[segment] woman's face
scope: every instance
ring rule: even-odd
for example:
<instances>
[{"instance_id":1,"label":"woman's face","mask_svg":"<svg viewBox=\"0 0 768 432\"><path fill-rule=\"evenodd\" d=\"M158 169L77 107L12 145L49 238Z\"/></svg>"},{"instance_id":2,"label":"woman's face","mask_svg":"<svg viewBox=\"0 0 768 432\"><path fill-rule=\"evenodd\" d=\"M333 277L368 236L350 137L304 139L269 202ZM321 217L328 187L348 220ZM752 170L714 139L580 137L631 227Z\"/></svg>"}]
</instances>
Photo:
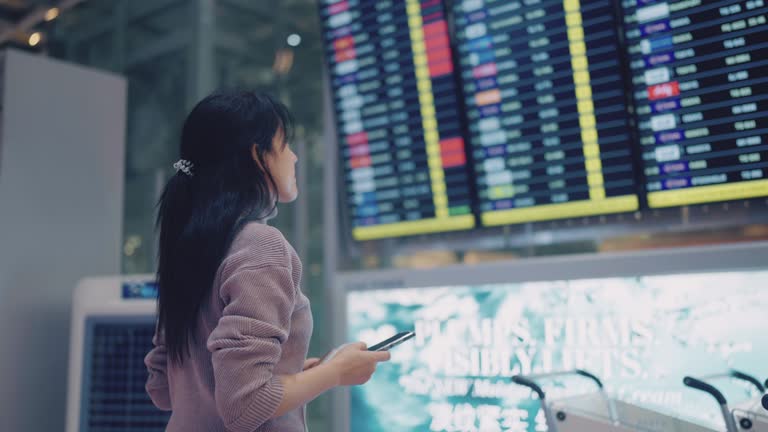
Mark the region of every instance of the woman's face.
<instances>
[{"instance_id":1,"label":"woman's face","mask_svg":"<svg viewBox=\"0 0 768 432\"><path fill-rule=\"evenodd\" d=\"M272 151L265 154L265 161L270 172L277 186L278 202L288 203L293 201L297 198L298 192L295 174L295 165L298 161L297 157L285 141L284 133L281 127L274 136L272 144Z\"/></svg>"}]
</instances>

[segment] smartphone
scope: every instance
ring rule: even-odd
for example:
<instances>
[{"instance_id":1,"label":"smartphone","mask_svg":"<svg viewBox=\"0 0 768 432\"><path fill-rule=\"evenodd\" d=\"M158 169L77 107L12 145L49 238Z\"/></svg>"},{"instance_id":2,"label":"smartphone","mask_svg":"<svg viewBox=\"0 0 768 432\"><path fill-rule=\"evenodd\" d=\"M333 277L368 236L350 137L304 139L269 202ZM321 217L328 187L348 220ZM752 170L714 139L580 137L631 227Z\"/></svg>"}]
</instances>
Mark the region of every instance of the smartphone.
<instances>
[{"instance_id":1,"label":"smartphone","mask_svg":"<svg viewBox=\"0 0 768 432\"><path fill-rule=\"evenodd\" d=\"M386 351L414 337L416 332L410 331L405 332L401 332L383 341L368 348L369 351Z\"/></svg>"}]
</instances>

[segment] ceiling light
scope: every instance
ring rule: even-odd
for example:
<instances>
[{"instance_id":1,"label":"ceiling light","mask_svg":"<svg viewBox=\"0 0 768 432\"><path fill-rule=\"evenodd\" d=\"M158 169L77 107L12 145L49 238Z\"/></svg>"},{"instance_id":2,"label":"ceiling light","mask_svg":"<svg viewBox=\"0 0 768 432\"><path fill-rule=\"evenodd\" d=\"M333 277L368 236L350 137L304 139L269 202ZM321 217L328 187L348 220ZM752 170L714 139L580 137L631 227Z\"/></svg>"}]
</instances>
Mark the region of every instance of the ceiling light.
<instances>
[{"instance_id":1,"label":"ceiling light","mask_svg":"<svg viewBox=\"0 0 768 432\"><path fill-rule=\"evenodd\" d=\"M41 33L37 32L30 34L28 41L29 45L34 47L35 46L39 44L42 38Z\"/></svg>"},{"instance_id":2,"label":"ceiling light","mask_svg":"<svg viewBox=\"0 0 768 432\"><path fill-rule=\"evenodd\" d=\"M301 36L297 34L294 33L289 35L286 40L288 45L294 47L298 46L301 42Z\"/></svg>"},{"instance_id":3,"label":"ceiling light","mask_svg":"<svg viewBox=\"0 0 768 432\"><path fill-rule=\"evenodd\" d=\"M54 8L50 8L45 14L44 18L46 22L48 22L52 21L58 17L60 12L59 8L53 7Z\"/></svg>"}]
</instances>

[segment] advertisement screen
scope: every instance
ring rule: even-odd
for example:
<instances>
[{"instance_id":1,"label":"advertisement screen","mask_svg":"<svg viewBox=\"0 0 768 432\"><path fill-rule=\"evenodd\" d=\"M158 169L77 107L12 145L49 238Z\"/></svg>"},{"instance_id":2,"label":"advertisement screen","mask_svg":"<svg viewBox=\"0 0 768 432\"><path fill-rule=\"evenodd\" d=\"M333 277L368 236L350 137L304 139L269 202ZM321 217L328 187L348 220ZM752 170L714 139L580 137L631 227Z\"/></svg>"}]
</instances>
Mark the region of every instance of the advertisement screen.
<instances>
[{"instance_id":1,"label":"advertisement screen","mask_svg":"<svg viewBox=\"0 0 768 432\"><path fill-rule=\"evenodd\" d=\"M357 432L432 431L545 431L546 425L540 403L528 389L510 381L515 374L537 374L582 368L601 378L611 397L710 427L722 427L723 422L717 402L709 395L683 386L684 375L701 376L737 369L763 380L768 376L768 338L766 331L768 304L768 272L730 272L542 282L352 291L347 294L347 338L372 344L400 331L415 329L416 337L391 350L392 361L380 365L369 384L351 388L350 430ZM541 382L550 399L595 392L594 384L585 379L555 380ZM751 396L747 388L725 380L716 384L734 404Z\"/></svg>"}]
</instances>

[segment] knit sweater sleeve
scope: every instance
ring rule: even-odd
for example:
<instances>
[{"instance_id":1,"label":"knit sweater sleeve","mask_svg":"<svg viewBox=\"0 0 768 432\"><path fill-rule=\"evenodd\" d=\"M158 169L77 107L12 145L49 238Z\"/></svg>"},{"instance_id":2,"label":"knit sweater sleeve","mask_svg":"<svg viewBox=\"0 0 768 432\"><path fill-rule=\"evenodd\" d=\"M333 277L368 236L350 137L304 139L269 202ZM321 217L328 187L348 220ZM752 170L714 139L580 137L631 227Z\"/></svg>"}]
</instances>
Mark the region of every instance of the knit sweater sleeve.
<instances>
[{"instance_id":1,"label":"knit sweater sleeve","mask_svg":"<svg viewBox=\"0 0 768 432\"><path fill-rule=\"evenodd\" d=\"M281 346L286 340L290 331L290 322L296 299L296 292L287 261L284 244L276 242L259 242L261 249L253 255L246 253L246 258L234 260L236 264L226 267L221 276L220 295L224 305L222 316L206 343L212 356L215 384L215 396L217 409L228 430L237 431L252 431L273 417L283 398L282 380L274 373L274 366L281 357Z\"/></svg>"},{"instance_id":2,"label":"knit sweater sleeve","mask_svg":"<svg viewBox=\"0 0 768 432\"><path fill-rule=\"evenodd\" d=\"M153 344L153 349L145 356L144 361L149 374L145 386L146 390L155 406L162 410L168 411L171 410L171 404L167 374L167 351L161 336L156 333L152 340Z\"/></svg>"}]
</instances>

